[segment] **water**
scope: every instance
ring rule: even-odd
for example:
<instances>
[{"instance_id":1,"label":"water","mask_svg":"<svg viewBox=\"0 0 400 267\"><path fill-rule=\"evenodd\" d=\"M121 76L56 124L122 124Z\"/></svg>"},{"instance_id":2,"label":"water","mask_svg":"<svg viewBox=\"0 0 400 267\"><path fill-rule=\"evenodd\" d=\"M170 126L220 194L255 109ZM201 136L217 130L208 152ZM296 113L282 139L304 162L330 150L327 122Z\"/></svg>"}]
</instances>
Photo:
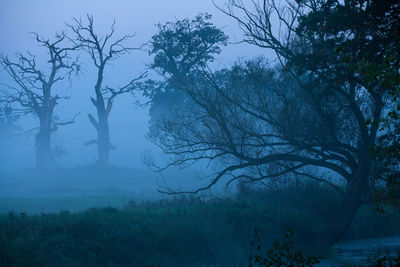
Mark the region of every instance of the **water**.
<instances>
[{"instance_id":1,"label":"water","mask_svg":"<svg viewBox=\"0 0 400 267\"><path fill-rule=\"evenodd\" d=\"M333 246L329 257L321 262L322 263L317 266L321 267L326 266L341 266L348 265L359 266L371 259L379 253L393 255L400 250L400 236L396 236L394 237L367 239L353 240L349 241L341 242Z\"/></svg>"}]
</instances>

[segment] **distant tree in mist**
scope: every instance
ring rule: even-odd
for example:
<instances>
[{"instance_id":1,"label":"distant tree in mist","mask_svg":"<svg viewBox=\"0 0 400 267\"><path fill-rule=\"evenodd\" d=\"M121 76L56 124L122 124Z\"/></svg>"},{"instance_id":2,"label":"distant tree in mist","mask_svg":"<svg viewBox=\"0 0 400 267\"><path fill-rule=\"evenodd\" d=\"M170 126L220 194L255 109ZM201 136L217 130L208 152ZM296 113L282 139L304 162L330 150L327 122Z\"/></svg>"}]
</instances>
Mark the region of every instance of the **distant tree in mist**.
<instances>
[{"instance_id":1,"label":"distant tree in mist","mask_svg":"<svg viewBox=\"0 0 400 267\"><path fill-rule=\"evenodd\" d=\"M245 178L250 182L279 178L294 174L298 177L320 181L334 188L342 197L337 209L332 211L333 216L326 232L321 235L321 246L328 246L338 241L347 229L360 206L371 202L393 200L400 195L388 193L398 181L392 177L399 177L399 164L396 159L376 156L376 152L386 141L386 147L393 148L393 135L385 138L386 130L380 127L381 123L399 103L392 93L399 90L399 51L400 10L398 1L316 1L289 1L285 4L271 0L246 2L231 0L221 10L237 21L244 32L244 40L250 44L274 50L277 54L280 64L271 68L263 58L237 63L231 68L214 71L208 65L219 50L210 50L206 53L195 54L203 47L191 50L193 40L202 40L201 33L211 34L219 30L209 24L196 24L196 20L177 23L180 27L159 27L159 32L151 41L151 53L155 55L153 68L163 75L165 83L181 93L181 105L173 110L174 114L153 121L150 137L170 158L166 165L159 167L159 171L172 166L188 166L200 160L207 160L215 166L217 172L207 185L192 192L207 190L224 178L229 182ZM200 25L205 31L198 30L192 38L180 38L184 32L190 32ZM148 94L151 98L162 95L166 89L160 82L156 92ZM322 170L340 181L338 185L325 175L316 175L314 170ZM214 42L198 42L206 47L213 47L223 44L224 39ZM190 58L195 58L198 63L187 66ZM166 193L183 193L169 189Z\"/></svg>"},{"instance_id":2,"label":"distant tree in mist","mask_svg":"<svg viewBox=\"0 0 400 267\"><path fill-rule=\"evenodd\" d=\"M56 35L53 40L43 38L38 34L34 34L35 40L37 44L45 49L47 53L47 58L38 60L36 56L29 52L25 54L18 53L15 60L11 59L7 56L1 56L1 64L8 75L12 80L13 84L3 85L0 97L0 103L2 107L3 115L14 116L19 116L32 115L39 119L39 125L27 132L36 132L35 136L36 158L36 167L40 169L46 169L52 167L54 158L52 154L51 145L51 134L61 126L74 123L75 118L68 120L56 120L54 117L54 111L60 100L68 99L68 97L54 92L54 86L66 78L70 79L71 75L79 71L78 61L70 56L71 52L77 49L78 47L69 43L64 32Z\"/></svg>"},{"instance_id":3,"label":"distant tree in mist","mask_svg":"<svg viewBox=\"0 0 400 267\"><path fill-rule=\"evenodd\" d=\"M109 116L113 106L113 102L118 96L132 92L135 88L135 82L143 78L145 74L138 76L125 85L115 88L104 85L104 74L107 66L114 60L134 50L138 50L141 48L134 48L126 46L125 43L135 35L125 35L119 38L114 38L115 28L115 22L112 24L109 32L103 36L99 36L94 29L94 21L93 16L87 15L87 23L77 19L74 20L75 24L68 26L75 33L71 40L77 45L83 48L91 58L93 64L97 70L97 78L94 87L95 96L90 98L97 112L97 116L93 116L92 114L88 114L88 118L95 129L97 133L97 138L86 143L86 145L96 144L98 151L98 164L106 167L109 163L109 158L110 150L112 146L110 141Z\"/></svg>"},{"instance_id":4,"label":"distant tree in mist","mask_svg":"<svg viewBox=\"0 0 400 267\"><path fill-rule=\"evenodd\" d=\"M198 111L198 107L191 97L185 91L179 88L182 80L193 78L187 74L209 67L208 64L214 61L216 55L221 54L221 46L225 46L228 40L228 36L209 21L213 18L208 14L201 14L192 19L184 19L157 25L158 29L158 33L154 35L149 43L149 54L155 56L153 63L149 66L164 78L163 79L153 80L148 80L139 86L145 96L149 99L150 113L151 114L149 139L154 140L160 133L160 126L167 121L180 121L180 114L187 110L191 113Z\"/></svg>"},{"instance_id":5,"label":"distant tree in mist","mask_svg":"<svg viewBox=\"0 0 400 267\"><path fill-rule=\"evenodd\" d=\"M186 78L188 73L195 69L207 67L208 63L213 61L215 56L221 52L220 46L225 46L228 38L222 31L214 26L210 21L212 15L206 14L201 14L191 20L186 19L157 25L158 29L158 34L154 35L150 42L149 55L155 55L154 61L150 67L164 77L164 80L149 80L140 85L145 96L151 99L150 111L151 119L151 124L157 120L161 120L167 115L172 121L175 108L181 109L185 104L190 108L194 106L189 97L176 87L177 82L175 82Z\"/></svg>"}]
</instances>

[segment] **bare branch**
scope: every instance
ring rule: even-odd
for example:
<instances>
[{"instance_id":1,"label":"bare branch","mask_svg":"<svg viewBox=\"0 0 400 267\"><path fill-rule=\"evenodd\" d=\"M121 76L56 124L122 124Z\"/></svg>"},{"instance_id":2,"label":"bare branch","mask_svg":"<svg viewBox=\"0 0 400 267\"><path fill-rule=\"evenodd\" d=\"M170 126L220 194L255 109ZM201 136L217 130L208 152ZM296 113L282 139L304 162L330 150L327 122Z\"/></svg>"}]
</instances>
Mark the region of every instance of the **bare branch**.
<instances>
[{"instance_id":1,"label":"bare branch","mask_svg":"<svg viewBox=\"0 0 400 267\"><path fill-rule=\"evenodd\" d=\"M52 129L50 130L54 131L59 130L57 129L61 126L64 126L72 124L74 124L76 119L80 114L82 112L80 112L76 114L71 118L72 119L66 120L55 122L53 122Z\"/></svg>"}]
</instances>

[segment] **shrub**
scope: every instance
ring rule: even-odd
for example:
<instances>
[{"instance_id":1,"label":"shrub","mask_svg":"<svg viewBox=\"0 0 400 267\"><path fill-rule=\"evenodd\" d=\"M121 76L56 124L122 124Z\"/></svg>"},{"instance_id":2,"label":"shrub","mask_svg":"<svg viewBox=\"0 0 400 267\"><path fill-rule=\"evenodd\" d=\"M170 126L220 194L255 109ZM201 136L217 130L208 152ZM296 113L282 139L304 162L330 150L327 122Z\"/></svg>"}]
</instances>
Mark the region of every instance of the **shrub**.
<instances>
[{"instance_id":1,"label":"shrub","mask_svg":"<svg viewBox=\"0 0 400 267\"><path fill-rule=\"evenodd\" d=\"M274 242L271 249L266 252L264 256L261 253L261 249L260 238L256 228L255 229L255 240L256 250L254 254L249 257L249 262L248 267L259 266L293 267L296 266L312 267L315 264L320 263L320 258L311 256L305 257L300 250L295 248L294 241L293 242L294 232L290 229L285 236L285 240L283 242L277 241Z\"/></svg>"},{"instance_id":2,"label":"shrub","mask_svg":"<svg viewBox=\"0 0 400 267\"><path fill-rule=\"evenodd\" d=\"M370 259L367 261L369 262L373 261L371 262L373 263L367 266L374 267L399 267L400 265L400 251L398 251L397 255L393 256L388 253L383 253L385 254L379 253L375 255Z\"/></svg>"}]
</instances>

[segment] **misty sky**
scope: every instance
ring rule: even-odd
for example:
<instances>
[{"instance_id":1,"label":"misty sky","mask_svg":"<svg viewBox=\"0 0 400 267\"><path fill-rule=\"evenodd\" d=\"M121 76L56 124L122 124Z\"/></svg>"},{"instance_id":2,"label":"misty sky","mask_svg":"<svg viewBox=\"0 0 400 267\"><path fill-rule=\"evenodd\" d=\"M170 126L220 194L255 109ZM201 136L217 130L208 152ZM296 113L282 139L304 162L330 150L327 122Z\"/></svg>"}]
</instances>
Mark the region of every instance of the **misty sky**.
<instances>
[{"instance_id":1,"label":"misty sky","mask_svg":"<svg viewBox=\"0 0 400 267\"><path fill-rule=\"evenodd\" d=\"M70 0L66 1L44 0L1 0L0 5L0 53L11 56L16 52L22 52L29 50L40 57L45 55L41 49L37 47L29 32L36 32L45 37L52 37L56 31L66 30L65 23L72 23L72 17L85 18L86 14L93 14L97 31L106 32L115 17L116 23L117 35L136 33L136 37L129 41L129 45L138 46L148 41L156 31L155 24L182 18L192 18L200 12L206 12L213 15L213 22L227 33L233 42L241 40L241 32L235 21L218 11L210 0L149 0L145 1L133 0L116 0L112 1L100 0ZM89 99L93 92L93 86L95 82L95 72L86 56L83 52L80 56L84 73L77 77L73 77L71 87L68 82L57 85L54 92L71 96L70 100L63 101L56 107L55 114L62 119L67 119L80 112L75 124L61 128L54 134L53 145L65 148L69 155L58 160L59 165L67 167L94 163L97 156L95 146L88 147L82 146L85 142L94 138L96 134L87 118L87 113L95 111ZM147 110L134 104L136 100L144 100L130 95L126 95L115 100L113 109L110 116L110 126L111 142L116 148L110 155L111 164L142 168L141 156L145 149L155 149L146 139L148 117ZM0 170L10 170L33 166L34 162L33 135L22 135L0 140ZM105 73L105 85L116 86L125 84L146 70L146 64L151 60L146 51L135 51L111 63ZM273 56L266 51L243 44L226 47L216 63L221 67L229 67L237 58L247 58L263 54L268 57ZM35 127L36 120L28 117L18 123L25 131ZM10 84L10 79L1 70L0 75L0 82Z\"/></svg>"}]
</instances>

